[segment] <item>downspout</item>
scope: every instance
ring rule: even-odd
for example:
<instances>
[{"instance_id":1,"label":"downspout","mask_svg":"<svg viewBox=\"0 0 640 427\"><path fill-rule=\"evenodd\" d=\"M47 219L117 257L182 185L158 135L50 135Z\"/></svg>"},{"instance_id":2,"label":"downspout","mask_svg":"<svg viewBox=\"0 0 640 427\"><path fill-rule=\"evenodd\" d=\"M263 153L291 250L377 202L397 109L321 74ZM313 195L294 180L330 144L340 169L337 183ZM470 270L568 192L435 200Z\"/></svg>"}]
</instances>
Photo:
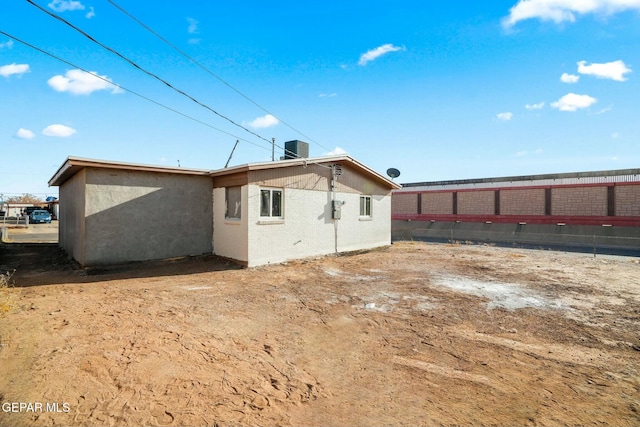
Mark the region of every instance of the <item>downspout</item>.
<instances>
[{"instance_id":1,"label":"downspout","mask_svg":"<svg viewBox=\"0 0 640 427\"><path fill-rule=\"evenodd\" d=\"M332 172L332 176L331 187L332 193L331 198L332 218L334 225L334 250L336 255L338 252L338 222L341 218L341 206L345 203L337 200L336 199L337 181L337 177L342 174L342 170L340 164L335 164L331 166Z\"/></svg>"},{"instance_id":2,"label":"downspout","mask_svg":"<svg viewBox=\"0 0 640 427\"><path fill-rule=\"evenodd\" d=\"M336 194L337 178L336 165L334 164L331 169L332 171L332 178L331 187L332 191L331 200L332 218L334 226L334 249L336 256L338 253L338 220L336 217Z\"/></svg>"}]
</instances>

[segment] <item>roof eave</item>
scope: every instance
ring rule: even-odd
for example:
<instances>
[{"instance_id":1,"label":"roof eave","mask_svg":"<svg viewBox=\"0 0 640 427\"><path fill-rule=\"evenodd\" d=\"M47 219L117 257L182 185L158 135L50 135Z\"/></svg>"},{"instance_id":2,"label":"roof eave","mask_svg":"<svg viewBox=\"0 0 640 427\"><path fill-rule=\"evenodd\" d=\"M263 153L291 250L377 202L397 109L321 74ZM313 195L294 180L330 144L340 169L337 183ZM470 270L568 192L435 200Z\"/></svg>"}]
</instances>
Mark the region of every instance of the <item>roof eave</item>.
<instances>
[{"instance_id":1,"label":"roof eave","mask_svg":"<svg viewBox=\"0 0 640 427\"><path fill-rule=\"evenodd\" d=\"M48 182L49 186L60 186L67 180L80 170L87 167L91 167L107 169L116 169L168 173L208 176L210 172L209 170L174 167L157 166L141 164L107 161L83 158L69 156Z\"/></svg>"},{"instance_id":2,"label":"roof eave","mask_svg":"<svg viewBox=\"0 0 640 427\"><path fill-rule=\"evenodd\" d=\"M271 169L304 165L334 163L345 163L350 164L383 184L388 186L392 189L400 189L400 185L388 179L377 172L347 155L338 155L334 156L327 156L311 158L304 158L265 162L252 163L211 171L211 176L215 177L220 176L257 170Z\"/></svg>"}]
</instances>

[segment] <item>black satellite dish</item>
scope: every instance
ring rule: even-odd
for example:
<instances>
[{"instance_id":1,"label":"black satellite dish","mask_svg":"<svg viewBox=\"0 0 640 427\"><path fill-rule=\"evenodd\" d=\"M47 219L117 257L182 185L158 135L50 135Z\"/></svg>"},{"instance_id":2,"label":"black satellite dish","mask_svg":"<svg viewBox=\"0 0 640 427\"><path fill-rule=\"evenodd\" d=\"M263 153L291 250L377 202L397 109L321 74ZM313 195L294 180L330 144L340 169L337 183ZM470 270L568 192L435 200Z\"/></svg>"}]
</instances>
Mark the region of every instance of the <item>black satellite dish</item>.
<instances>
[{"instance_id":1,"label":"black satellite dish","mask_svg":"<svg viewBox=\"0 0 640 427\"><path fill-rule=\"evenodd\" d=\"M393 179L398 177L399 175L400 177L400 172L398 169L394 168L390 168L388 169L387 170L387 175L391 177Z\"/></svg>"}]
</instances>

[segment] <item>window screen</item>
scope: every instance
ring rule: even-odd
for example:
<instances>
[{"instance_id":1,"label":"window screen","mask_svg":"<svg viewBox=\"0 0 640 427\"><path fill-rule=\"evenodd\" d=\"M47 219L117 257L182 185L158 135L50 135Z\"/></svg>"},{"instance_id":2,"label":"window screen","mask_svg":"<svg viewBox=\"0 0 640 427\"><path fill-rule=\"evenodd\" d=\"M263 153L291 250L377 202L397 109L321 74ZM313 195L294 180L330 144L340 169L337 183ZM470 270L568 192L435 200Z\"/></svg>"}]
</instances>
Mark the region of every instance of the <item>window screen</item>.
<instances>
[{"instance_id":1,"label":"window screen","mask_svg":"<svg viewBox=\"0 0 640 427\"><path fill-rule=\"evenodd\" d=\"M225 218L232 219L241 219L241 186L235 186L233 187L226 187L226 211Z\"/></svg>"}]
</instances>

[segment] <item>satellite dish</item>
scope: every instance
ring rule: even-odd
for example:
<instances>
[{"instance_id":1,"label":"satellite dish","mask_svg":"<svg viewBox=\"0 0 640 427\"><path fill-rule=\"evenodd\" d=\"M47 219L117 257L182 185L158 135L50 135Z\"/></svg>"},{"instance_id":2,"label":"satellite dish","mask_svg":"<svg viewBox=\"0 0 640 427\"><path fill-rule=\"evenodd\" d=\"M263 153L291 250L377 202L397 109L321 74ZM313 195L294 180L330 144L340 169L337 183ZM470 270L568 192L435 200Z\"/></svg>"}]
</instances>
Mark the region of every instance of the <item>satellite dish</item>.
<instances>
[{"instance_id":1,"label":"satellite dish","mask_svg":"<svg viewBox=\"0 0 640 427\"><path fill-rule=\"evenodd\" d=\"M399 175L400 177L400 172L398 169L394 168L391 168L387 169L387 175L393 179L398 177Z\"/></svg>"}]
</instances>

